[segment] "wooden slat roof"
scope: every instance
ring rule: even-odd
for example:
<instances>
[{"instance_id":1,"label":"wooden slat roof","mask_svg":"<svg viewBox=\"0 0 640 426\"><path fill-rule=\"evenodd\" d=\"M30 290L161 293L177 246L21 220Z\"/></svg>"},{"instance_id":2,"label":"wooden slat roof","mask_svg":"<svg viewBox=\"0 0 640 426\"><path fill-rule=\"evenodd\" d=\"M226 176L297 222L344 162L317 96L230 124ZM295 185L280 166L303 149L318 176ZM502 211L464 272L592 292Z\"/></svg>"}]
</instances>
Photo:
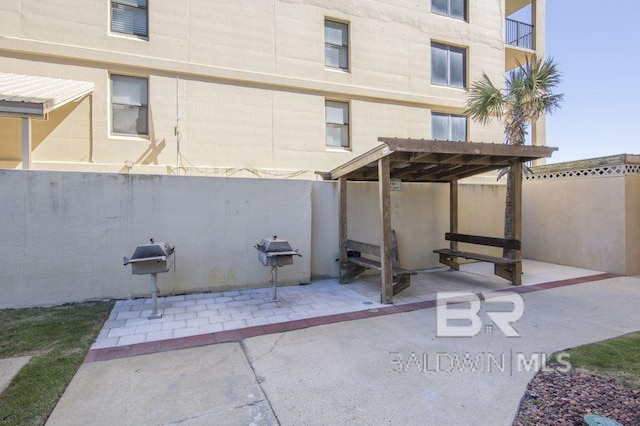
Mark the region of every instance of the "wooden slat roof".
<instances>
[{"instance_id":1,"label":"wooden slat roof","mask_svg":"<svg viewBox=\"0 0 640 426\"><path fill-rule=\"evenodd\" d=\"M418 139L407 139L379 137L380 145L327 173L318 172L324 179L331 180L343 177L353 181L378 181L377 160L389 156L392 177L407 182L446 182L469 177L505 167L515 160L522 163L541 158L549 157L558 148L542 146L519 146L503 144L441 141Z\"/></svg>"}]
</instances>

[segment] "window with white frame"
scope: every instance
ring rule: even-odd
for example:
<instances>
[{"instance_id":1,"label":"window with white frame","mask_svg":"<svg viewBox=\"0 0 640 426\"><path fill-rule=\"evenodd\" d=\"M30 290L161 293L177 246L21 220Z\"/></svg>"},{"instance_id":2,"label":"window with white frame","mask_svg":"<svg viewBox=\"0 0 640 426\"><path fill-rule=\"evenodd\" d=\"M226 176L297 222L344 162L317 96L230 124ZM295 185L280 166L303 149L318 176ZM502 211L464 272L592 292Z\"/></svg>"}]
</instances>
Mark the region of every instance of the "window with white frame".
<instances>
[{"instance_id":1,"label":"window with white frame","mask_svg":"<svg viewBox=\"0 0 640 426\"><path fill-rule=\"evenodd\" d=\"M435 13L463 20L467 19L466 18L466 0L432 0L432 12Z\"/></svg>"},{"instance_id":2,"label":"window with white frame","mask_svg":"<svg viewBox=\"0 0 640 426\"><path fill-rule=\"evenodd\" d=\"M436 113L432 113L432 139L437 140L460 141L467 141L467 116L448 114Z\"/></svg>"},{"instance_id":3,"label":"window with white frame","mask_svg":"<svg viewBox=\"0 0 640 426\"><path fill-rule=\"evenodd\" d=\"M111 131L115 134L138 135L148 135L148 79L143 77L139 77L124 75L111 74L110 78L111 82Z\"/></svg>"},{"instance_id":4,"label":"window with white frame","mask_svg":"<svg viewBox=\"0 0 640 426\"><path fill-rule=\"evenodd\" d=\"M141 37L148 37L148 15L147 0L111 0L111 31L133 35Z\"/></svg>"},{"instance_id":5,"label":"window with white frame","mask_svg":"<svg viewBox=\"0 0 640 426\"><path fill-rule=\"evenodd\" d=\"M443 85L462 88L466 87L466 49L438 43L432 43L431 48L431 80L433 84Z\"/></svg>"},{"instance_id":6,"label":"window with white frame","mask_svg":"<svg viewBox=\"0 0 640 426\"><path fill-rule=\"evenodd\" d=\"M348 24L329 20L325 20L325 66L345 70L349 70L349 43Z\"/></svg>"},{"instance_id":7,"label":"window with white frame","mask_svg":"<svg viewBox=\"0 0 640 426\"><path fill-rule=\"evenodd\" d=\"M328 147L349 148L350 144L349 139L349 103L345 102L331 101L325 101L326 131L326 144Z\"/></svg>"}]
</instances>

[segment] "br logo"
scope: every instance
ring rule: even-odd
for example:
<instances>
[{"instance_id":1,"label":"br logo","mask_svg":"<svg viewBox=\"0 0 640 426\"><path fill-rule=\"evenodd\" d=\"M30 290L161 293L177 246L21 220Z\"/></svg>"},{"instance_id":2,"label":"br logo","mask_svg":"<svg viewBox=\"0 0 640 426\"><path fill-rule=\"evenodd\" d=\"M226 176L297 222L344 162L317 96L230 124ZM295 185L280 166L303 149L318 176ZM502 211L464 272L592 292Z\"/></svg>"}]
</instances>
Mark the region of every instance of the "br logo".
<instances>
[{"instance_id":1,"label":"br logo","mask_svg":"<svg viewBox=\"0 0 640 426\"><path fill-rule=\"evenodd\" d=\"M484 304L485 311L494 324L485 326L485 333L493 332L493 325L497 326L506 337L519 337L520 335L511 324L519 320L524 312L524 300L519 294L509 292L488 298L476 293L453 291L455 292L438 292L436 296L437 303L436 310L436 337L470 337L475 336L482 330L483 324L479 313Z\"/></svg>"}]
</instances>

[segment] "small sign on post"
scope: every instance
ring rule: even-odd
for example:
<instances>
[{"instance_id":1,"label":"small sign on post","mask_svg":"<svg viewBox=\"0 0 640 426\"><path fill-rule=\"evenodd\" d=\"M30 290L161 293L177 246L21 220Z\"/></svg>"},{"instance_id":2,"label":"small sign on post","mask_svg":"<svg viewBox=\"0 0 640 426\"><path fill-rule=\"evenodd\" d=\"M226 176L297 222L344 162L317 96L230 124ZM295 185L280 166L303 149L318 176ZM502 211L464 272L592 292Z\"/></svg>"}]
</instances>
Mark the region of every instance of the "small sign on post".
<instances>
[{"instance_id":1,"label":"small sign on post","mask_svg":"<svg viewBox=\"0 0 640 426\"><path fill-rule=\"evenodd\" d=\"M390 189L393 191L400 191L401 189L401 179L392 178L391 180L390 178Z\"/></svg>"}]
</instances>

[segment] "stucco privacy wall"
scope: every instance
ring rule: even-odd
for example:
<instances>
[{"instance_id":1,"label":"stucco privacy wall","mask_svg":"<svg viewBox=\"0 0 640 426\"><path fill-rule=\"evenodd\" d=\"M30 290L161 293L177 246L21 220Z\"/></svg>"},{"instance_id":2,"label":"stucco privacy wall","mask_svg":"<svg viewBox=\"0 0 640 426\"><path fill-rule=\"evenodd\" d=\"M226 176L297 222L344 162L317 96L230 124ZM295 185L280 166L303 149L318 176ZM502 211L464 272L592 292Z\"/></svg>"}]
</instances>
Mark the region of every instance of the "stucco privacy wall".
<instances>
[{"instance_id":1,"label":"stucco privacy wall","mask_svg":"<svg viewBox=\"0 0 640 426\"><path fill-rule=\"evenodd\" d=\"M625 192L626 202L625 207L626 217L625 228L626 242L625 246L626 260L626 266L625 275L635 275L640 274L640 176L637 175L625 176Z\"/></svg>"},{"instance_id":2,"label":"stucco privacy wall","mask_svg":"<svg viewBox=\"0 0 640 426\"><path fill-rule=\"evenodd\" d=\"M0 219L0 253L0 267L2 278L0 307L51 304L107 297L122 298L149 293L150 277L131 275L131 268L122 266L122 257L131 255L137 245L147 243L150 237L176 245L176 269L158 276L158 286L162 294L268 285L271 276L270 269L259 264L254 246L262 238L277 235L289 239L293 247L299 249L302 257L296 258L293 265L279 269L278 280L284 284L310 281L311 225L311 182L295 181L73 173L10 171L0 169Z\"/></svg>"},{"instance_id":3,"label":"stucco privacy wall","mask_svg":"<svg viewBox=\"0 0 640 426\"><path fill-rule=\"evenodd\" d=\"M602 177L527 181L523 186L523 242L523 254L525 258L610 272L631 275L640 273L640 258L638 250L640 233L638 229L640 225L640 176L610 176Z\"/></svg>"},{"instance_id":4,"label":"stucco privacy wall","mask_svg":"<svg viewBox=\"0 0 640 426\"><path fill-rule=\"evenodd\" d=\"M0 170L0 249L3 254L0 258L0 308L61 303L101 298L124 298L149 294L149 276L132 276L130 267L122 266L122 257L131 255L137 245L147 243L150 237L176 245L176 269L158 276L160 294L182 293L269 286L270 270L259 263L253 245L261 239L275 234L288 239L302 254L292 265L279 269L278 281L281 285L308 282L311 277L336 277L338 273L338 196L336 183L319 181L186 177L7 170ZM432 249L445 246L444 234L448 229L448 185L403 183L401 191L392 192L392 224L398 235L401 264L407 268L418 269L440 266ZM505 187L490 185L460 185L460 231L500 236ZM379 240L379 206L377 185L370 183L349 183L349 233L351 238L377 244Z\"/></svg>"}]
</instances>

